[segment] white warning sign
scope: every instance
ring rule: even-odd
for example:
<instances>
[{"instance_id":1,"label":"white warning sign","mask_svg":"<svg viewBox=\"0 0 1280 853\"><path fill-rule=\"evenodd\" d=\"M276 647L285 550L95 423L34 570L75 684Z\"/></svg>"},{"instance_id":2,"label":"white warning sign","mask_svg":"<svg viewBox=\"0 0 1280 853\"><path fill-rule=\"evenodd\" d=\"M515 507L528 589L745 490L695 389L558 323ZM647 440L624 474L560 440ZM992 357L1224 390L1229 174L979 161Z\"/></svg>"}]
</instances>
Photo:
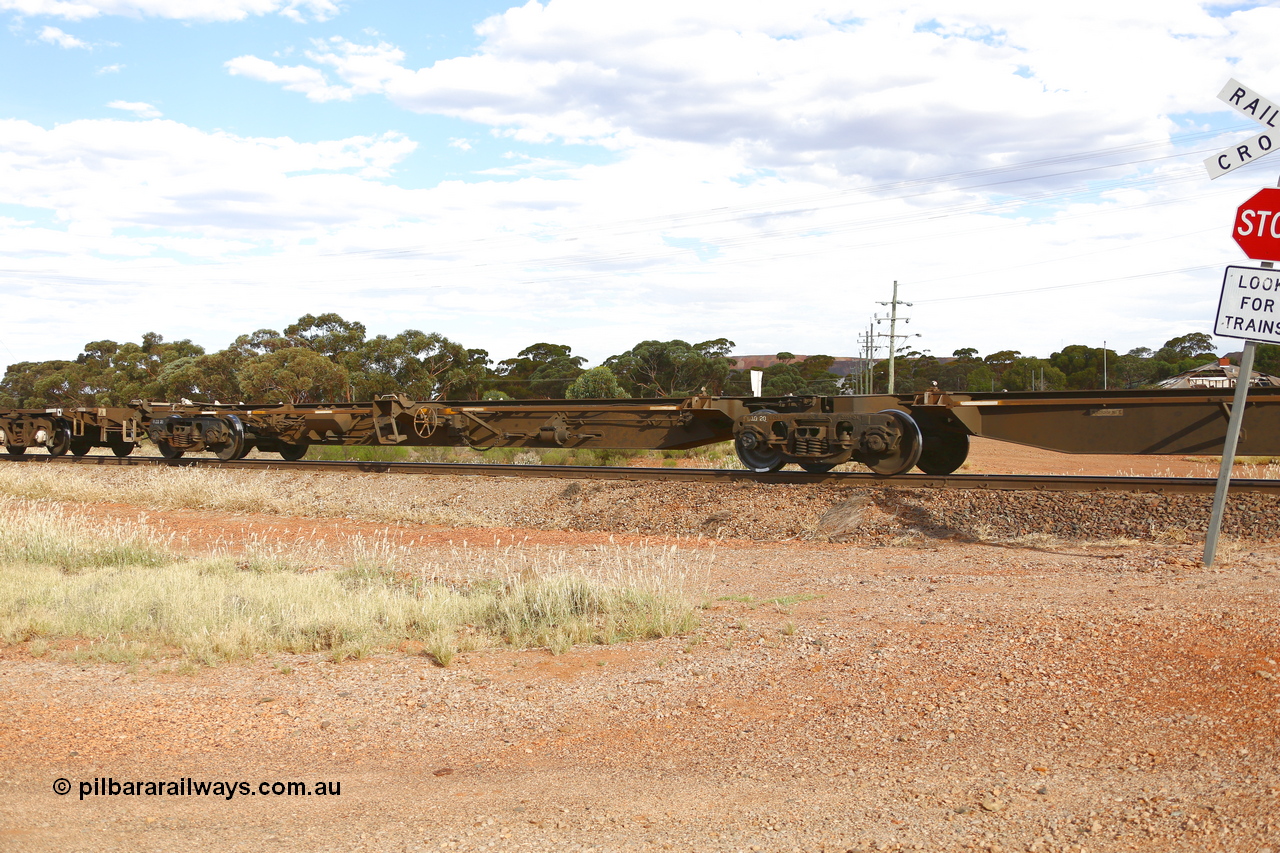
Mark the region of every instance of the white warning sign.
<instances>
[{"instance_id":1,"label":"white warning sign","mask_svg":"<svg viewBox=\"0 0 1280 853\"><path fill-rule=\"evenodd\" d=\"M1280 269L1227 266L1214 331L1214 335L1262 342L1280 344Z\"/></svg>"},{"instance_id":2,"label":"white warning sign","mask_svg":"<svg viewBox=\"0 0 1280 853\"><path fill-rule=\"evenodd\" d=\"M1280 143L1280 132L1277 128L1277 118L1280 114L1280 106L1233 79L1229 80L1217 97L1244 115L1253 119L1264 126L1264 130L1251 138L1228 148L1203 161L1211 179L1214 179L1269 153Z\"/></svg>"}]
</instances>

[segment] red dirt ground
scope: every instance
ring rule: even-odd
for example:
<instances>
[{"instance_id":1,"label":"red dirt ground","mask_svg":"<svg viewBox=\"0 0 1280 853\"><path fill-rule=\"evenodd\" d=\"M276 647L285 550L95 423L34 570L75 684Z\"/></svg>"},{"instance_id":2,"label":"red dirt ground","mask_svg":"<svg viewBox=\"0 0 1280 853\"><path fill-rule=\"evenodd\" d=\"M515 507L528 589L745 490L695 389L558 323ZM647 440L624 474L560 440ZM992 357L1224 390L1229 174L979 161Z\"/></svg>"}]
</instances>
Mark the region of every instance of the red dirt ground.
<instances>
[{"instance_id":1,"label":"red dirt ground","mask_svg":"<svg viewBox=\"0 0 1280 853\"><path fill-rule=\"evenodd\" d=\"M33 656L27 643L0 648L0 850L793 850L1280 851L1280 595L1280 566L1267 543L1233 543L1212 571L1199 564L1199 546L935 540L879 547L806 541L697 544L681 538L680 548L706 548L707 600L700 627L683 636L551 654L545 650L473 652L440 669L412 646L337 665L320 656L276 656L178 674L170 660L133 667L75 663L66 655ZM515 542L578 550L609 544L609 533L381 525L364 521L147 510L148 523L197 547L242 538L300 542L337 531L389 538L425 550ZM1133 457L1079 457L977 443L967 471L974 473L1216 473L1212 464ZM340 782L341 796L79 795L82 784L188 780L199 782ZM102 504L66 508L101 518L136 519L138 507ZM613 535L613 543L665 544ZM57 779L69 780L71 794L54 793Z\"/></svg>"}]
</instances>

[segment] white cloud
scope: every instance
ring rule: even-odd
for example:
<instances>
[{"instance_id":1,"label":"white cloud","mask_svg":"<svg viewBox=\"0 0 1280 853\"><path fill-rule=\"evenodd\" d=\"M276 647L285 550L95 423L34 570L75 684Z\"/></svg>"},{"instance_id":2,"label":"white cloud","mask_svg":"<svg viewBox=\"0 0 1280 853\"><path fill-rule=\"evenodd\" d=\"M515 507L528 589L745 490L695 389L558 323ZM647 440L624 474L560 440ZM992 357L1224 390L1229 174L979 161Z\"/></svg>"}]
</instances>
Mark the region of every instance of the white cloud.
<instances>
[{"instance_id":1,"label":"white cloud","mask_svg":"<svg viewBox=\"0 0 1280 853\"><path fill-rule=\"evenodd\" d=\"M374 182L415 149L415 142L397 133L302 144L289 139L246 138L224 133L207 133L173 121L76 121L45 129L21 120L0 120L0 201L54 211L59 219L101 234L122 228L199 229L214 236L243 239L248 235L300 230L313 223L333 223L359 219L372 202L366 196L379 199L374 206L385 204L399 192ZM118 102L111 106L138 112L150 105Z\"/></svg>"},{"instance_id":2,"label":"white cloud","mask_svg":"<svg viewBox=\"0 0 1280 853\"><path fill-rule=\"evenodd\" d=\"M284 66L252 56L240 56L226 62L225 66L233 76L243 76L264 82L281 84L285 90L302 93L310 100L317 102L336 100L351 100L352 88L330 85L322 71L309 66Z\"/></svg>"},{"instance_id":3,"label":"white cloud","mask_svg":"<svg viewBox=\"0 0 1280 853\"><path fill-rule=\"evenodd\" d=\"M338 37L316 45L307 55L314 65L256 69L258 79L281 82L315 100L380 93L409 110L453 116L494 127L528 143L561 140L625 149L650 141L738 147L758 169L817 169L834 177L930 174L1001 162L1010 155L1076 150L1168 133L1168 114L1214 106L1203 94L1230 56L1277 16L1277 10L1254 9L1214 18L1191 0L1169 0L1154 14L1145 6L1091 0L1045 13L1028 4L996 1L966 3L962 11L946 0L774 4L653 0L639 16L623 3L596 0L531 0L477 26L482 43L474 55L443 59L424 69L405 66L403 53L390 44L361 45ZM316 76L305 83L283 78L285 72L300 78L310 66Z\"/></svg>"},{"instance_id":4,"label":"white cloud","mask_svg":"<svg viewBox=\"0 0 1280 853\"><path fill-rule=\"evenodd\" d=\"M865 321L899 279L921 344L942 355L961 345L1047 354L1067 343L1153 344L1208 324L1217 271L1193 269L1237 258L1225 227L1252 174L1206 183L1195 147L1222 147L1228 139L1168 144L1173 129L1222 106L1212 97L1229 75L1265 88L1279 60L1264 45L1280 11L1261 7L1214 18L1190 0L1170 0L1157 8L1089 0L1042 14L1023 2L837 2L821 5L653 1L641 12L612 0L554 0L510 10L483 23L476 52L416 68L402 49L375 35L364 45L340 37L300 43L297 53L236 56L226 70L324 102L374 95L419 112L457 117L476 125L423 144L422 162L455 157L487 129L491 138L467 153L468 177L416 190L394 186L397 170L420 143L395 133L311 143L204 132L172 121L83 121L47 128L0 121L0 201L24 211L0 223L0 295L11 318L71 315L56 305L103 306L74 312L87 327L107 325L120 340L137 321L179 337L190 312L173 288L208 295L199 320L209 346L261 325L283 325L304 311L336 310L378 332L433 328L504 357L535 340L564 341L596 360L648 337L731 337L743 350L852 352ZM957 173L1039 160L1041 168L956 178ZM952 302L952 297L1066 286L1046 293ZM252 14L280 13L285 4L264 0ZM77 339L34 324L41 340ZM41 287L54 276L79 282L65 289ZM494 140L509 142L508 157L494 160ZM1125 278L1178 269L1157 279Z\"/></svg>"},{"instance_id":5,"label":"white cloud","mask_svg":"<svg viewBox=\"0 0 1280 853\"><path fill-rule=\"evenodd\" d=\"M24 15L61 17L70 20L80 20L96 16L99 12L91 2L79 2L79 0L0 0L0 11L14 11Z\"/></svg>"},{"instance_id":6,"label":"white cloud","mask_svg":"<svg viewBox=\"0 0 1280 853\"><path fill-rule=\"evenodd\" d=\"M98 68L94 74L101 75L114 73L118 73L126 67L124 64L114 64L106 66Z\"/></svg>"},{"instance_id":7,"label":"white cloud","mask_svg":"<svg viewBox=\"0 0 1280 853\"><path fill-rule=\"evenodd\" d=\"M399 49L385 43L372 46L357 45L339 37L313 41L315 49L305 52L308 58L319 65L333 67L348 86L331 85L321 69L304 65L284 66L257 57L246 55L227 61L225 66L231 74L282 85L284 89L301 93L312 101L349 100L356 96L385 91L389 77L399 74L404 55Z\"/></svg>"},{"instance_id":8,"label":"white cloud","mask_svg":"<svg viewBox=\"0 0 1280 853\"><path fill-rule=\"evenodd\" d=\"M76 48L89 49L91 45L55 27L45 26L41 30L37 38L43 42L56 45L65 49L72 49Z\"/></svg>"},{"instance_id":9,"label":"white cloud","mask_svg":"<svg viewBox=\"0 0 1280 853\"><path fill-rule=\"evenodd\" d=\"M536 339L562 340L596 360L644 338L729 336L746 349L769 351L795 340L826 352L850 353L857 330L895 278L903 281L903 298L916 301L912 325L940 355L962 345L1045 354L1079 338L1078 329L1109 328L1112 347L1156 343L1195 327L1203 281L1186 274L1142 285L1065 291L1037 301L1018 298L928 305L929 298L1063 284L1213 263L1224 253L1204 224L1228 220L1236 199L1172 183L1098 199L1086 195L1054 216L1009 218L985 196L919 187L891 195L844 191L805 178L739 180L750 171L745 152L690 144L638 147L612 164L585 166L514 153L491 179L405 191L382 179L417 147L397 133L310 143L203 132L172 121L79 121L46 129L19 120L0 123L0 203L51 213L59 225L0 223L1 286L13 318L49 315L58 300L93 306L108 290L118 302L87 314L99 328L130 329L141 313L149 327L183 335L184 301L171 299L173 288L209 295L202 313L202 342L216 347L259 325L284 325L305 310L334 310L384 332L426 327L507 356Z\"/></svg>"},{"instance_id":10,"label":"white cloud","mask_svg":"<svg viewBox=\"0 0 1280 853\"><path fill-rule=\"evenodd\" d=\"M11 11L28 16L48 16L74 20L83 20L106 15L137 17L155 17L179 20L210 21L238 21L251 17L275 13L300 22L308 18L317 21L327 20L340 13L340 5L334 0L0 0L0 11Z\"/></svg>"},{"instance_id":11,"label":"white cloud","mask_svg":"<svg viewBox=\"0 0 1280 853\"><path fill-rule=\"evenodd\" d=\"M162 116L161 112L153 106L147 103L141 102L132 102L117 100L106 104L110 108L131 112L139 118L147 119L158 118Z\"/></svg>"}]
</instances>

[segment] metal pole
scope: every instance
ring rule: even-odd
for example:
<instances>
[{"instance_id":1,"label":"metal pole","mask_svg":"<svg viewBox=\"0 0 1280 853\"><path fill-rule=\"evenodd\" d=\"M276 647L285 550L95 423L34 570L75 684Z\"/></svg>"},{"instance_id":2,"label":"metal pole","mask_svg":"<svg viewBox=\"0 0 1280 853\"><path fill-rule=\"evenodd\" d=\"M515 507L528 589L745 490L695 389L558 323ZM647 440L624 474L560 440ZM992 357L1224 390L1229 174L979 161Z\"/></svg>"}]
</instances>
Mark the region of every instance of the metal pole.
<instances>
[{"instance_id":1,"label":"metal pole","mask_svg":"<svg viewBox=\"0 0 1280 853\"><path fill-rule=\"evenodd\" d=\"M1108 390L1107 369L1107 350L1106 341L1104 340L1103 354L1104 370L1104 390Z\"/></svg>"},{"instance_id":2,"label":"metal pole","mask_svg":"<svg viewBox=\"0 0 1280 853\"><path fill-rule=\"evenodd\" d=\"M896 316L898 283L895 279L893 286L890 321L888 381L887 393L891 395L895 392L896 325Z\"/></svg>"},{"instance_id":3,"label":"metal pole","mask_svg":"<svg viewBox=\"0 0 1280 853\"><path fill-rule=\"evenodd\" d=\"M1205 567L1211 567L1214 559L1224 512L1227 493L1243 418L1254 360L1256 345L1255 341L1246 341L1241 357L1231 412L1223 449L1223 454L1205 544L1204 561Z\"/></svg>"},{"instance_id":4,"label":"metal pole","mask_svg":"<svg viewBox=\"0 0 1280 853\"><path fill-rule=\"evenodd\" d=\"M871 372L868 378L870 393L872 394L876 393L874 371L878 364L878 348L877 344L879 335L875 330L878 326L879 320L878 316L873 315L872 323L870 327L875 337L872 344L872 357Z\"/></svg>"},{"instance_id":5,"label":"metal pole","mask_svg":"<svg viewBox=\"0 0 1280 853\"><path fill-rule=\"evenodd\" d=\"M875 339L875 322L873 320L869 322L867 334L867 361L866 370L864 374L865 393L868 395L874 394L874 373L876 352Z\"/></svg>"},{"instance_id":6,"label":"metal pole","mask_svg":"<svg viewBox=\"0 0 1280 853\"><path fill-rule=\"evenodd\" d=\"M889 318L875 317L877 323L886 319L890 321L888 373L887 394L895 394L895 376L896 342L897 337L896 332L897 308L899 304L911 307L912 303L906 302L899 303L897 296L899 283L895 280L893 284L893 296L891 302L881 302L877 304L892 306ZM906 323L911 318L903 318Z\"/></svg>"}]
</instances>

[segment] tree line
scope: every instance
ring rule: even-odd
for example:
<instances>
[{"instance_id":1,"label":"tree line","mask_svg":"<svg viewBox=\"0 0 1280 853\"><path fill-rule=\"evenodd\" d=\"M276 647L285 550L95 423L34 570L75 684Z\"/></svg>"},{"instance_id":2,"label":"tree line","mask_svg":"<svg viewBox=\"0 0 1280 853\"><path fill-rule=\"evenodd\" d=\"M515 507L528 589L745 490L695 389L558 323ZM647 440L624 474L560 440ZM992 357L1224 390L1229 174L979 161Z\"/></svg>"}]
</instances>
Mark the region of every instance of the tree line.
<instances>
[{"instance_id":1,"label":"tree line","mask_svg":"<svg viewBox=\"0 0 1280 853\"><path fill-rule=\"evenodd\" d=\"M271 401L296 403L369 399L400 392L414 399L446 399L680 397L695 394L750 395L750 375L731 358L734 342L723 337L692 344L681 340L642 342L592 368L566 344L537 343L496 364L485 349L468 348L437 333L408 330L396 335L368 337L365 325L330 313L304 316L280 332L268 328L240 336L227 348L211 353L189 340L167 341L157 333L146 333L140 342L93 341L74 359L10 364L0 385L0 405L19 407L125 405L134 400ZM955 391L1092 389L1106 384L1115 388L1141 387L1216 359L1209 335L1194 333L1169 340L1160 349L1138 348L1124 354L1075 344L1042 359L1007 350L979 357L977 349L963 348L942 359L921 351L906 351L896 358L896 391L909 392L937 386ZM802 358L783 351L763 373L764 395L851 393L861 386L856 373L845 378L830 371L836 359L825 354ZM1261 347L1258 369L1280 367L1280 347ZM887 388L887 363L881 359L870 376L876 392Z\"/></svg>"}]
</instances>

